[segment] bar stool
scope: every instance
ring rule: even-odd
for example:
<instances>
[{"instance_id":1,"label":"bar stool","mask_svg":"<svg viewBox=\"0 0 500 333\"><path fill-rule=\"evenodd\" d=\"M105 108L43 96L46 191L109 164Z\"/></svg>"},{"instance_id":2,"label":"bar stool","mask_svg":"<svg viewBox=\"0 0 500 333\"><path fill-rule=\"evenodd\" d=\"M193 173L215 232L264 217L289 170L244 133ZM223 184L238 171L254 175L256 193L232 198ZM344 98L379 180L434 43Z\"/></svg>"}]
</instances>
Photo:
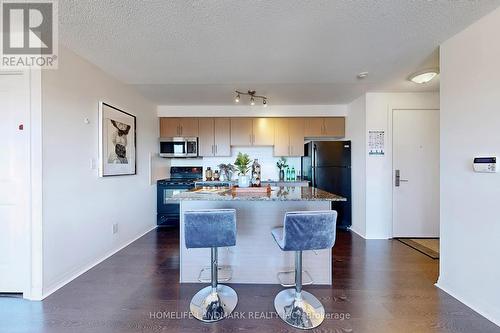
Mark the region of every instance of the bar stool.
<instances>
[{"instance_id":1,"label":"bar stool","mask_svg":"<svg viewBox=\"0 0 500 333\"><path fill-rule=\"evenodd\" d=\"M312 294L302 290L302 251L309 250L318 250L332 248L335 242L337 211L299 211L285 213L284 223L283 227L272 229L272 235L276 242L283 251L295 251L295 288L286 289L277 294L274 302L275 308L280 318L293 327L301 329L311 329L317 327L323 322L325 314L324 308L320 301Z\"/></svg>"},{"instance_id":2,"label":"bar stool","mask_svg":"<svg viewBox=\"0 0 500 333\"><path fill-rule=\"evenodd\" d=\"M233 209L213 209L209 210L200 210L186 211L184 214L184 226L185 244L187 248L211 248L211 285L204 288L197 292L193 297L190 304L190 310L194 317L204 322L215 322L223 319L229 315L236 307L238 300L235 290L226 285L218 284L218 255L217 251L218 247L223 247L234 246L236 243L236 211Z\"/></svg>"}]
</instances>

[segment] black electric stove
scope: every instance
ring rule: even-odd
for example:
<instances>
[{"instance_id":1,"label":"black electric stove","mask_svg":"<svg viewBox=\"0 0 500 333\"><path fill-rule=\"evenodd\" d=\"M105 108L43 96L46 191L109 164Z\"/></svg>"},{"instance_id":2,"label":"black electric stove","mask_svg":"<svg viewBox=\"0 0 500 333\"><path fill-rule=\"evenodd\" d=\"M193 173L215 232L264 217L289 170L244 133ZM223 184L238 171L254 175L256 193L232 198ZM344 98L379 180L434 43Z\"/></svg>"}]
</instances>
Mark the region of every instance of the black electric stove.
<instances>
[{"instance_id":1,"label":"black electric stove","mask_svg":"<svg viewBox=\"0 0 500 333\"><path fill-rule=\"evenodd\" d=\"M195 187L195 182L202 180L203 174L203 168L200 166L192 166L188 167L171 167L170 172L170 178L157 181L157 222L158 226L167 227L175 227L179 225L180 217L180 206L179 202L169 200L174 194L189 190Z\"/></svg>"}]
</instances>

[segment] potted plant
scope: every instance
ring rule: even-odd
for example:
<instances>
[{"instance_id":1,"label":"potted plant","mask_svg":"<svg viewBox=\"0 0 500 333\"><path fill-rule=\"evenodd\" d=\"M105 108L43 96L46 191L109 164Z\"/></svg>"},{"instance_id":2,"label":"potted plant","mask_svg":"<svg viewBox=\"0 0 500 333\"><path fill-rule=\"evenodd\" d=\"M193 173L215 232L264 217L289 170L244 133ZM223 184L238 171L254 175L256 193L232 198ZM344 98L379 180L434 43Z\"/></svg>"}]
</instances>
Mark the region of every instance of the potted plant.
<instances>
[{"instance_id":1,"label":"potted plant","mask_svg":"<svg viewBox=\"0 0 500 333\"><path fill-rule=\"evenodd\" d=\"M282 181L285 179L285 171L284 171L288 166L286 158L282 157L281 157L276 164L279 170L279 180Z\"/></svg>"},{"instance_id":2,"label":"potted plant","mask_svg":"<svg viewBox=\"0 0 500 333\"><path fill-rule=\"evenodd\" d=\"M227 181L231 181L233 172L237 170L236 169L231 163L226 164L222 163L223 164L219 164L219 169L220 167L221 172L224 176L224 180Z\"/></svg>"},{"instance_id":3,"label":"potted plant","mask_svg":"<svg viewBox=\"0 0 500 333\"><path fill-rule=\"evenodd\" d=\"M241 187L249 187L250 182L250 178L246 175L250 170L250 165L251 161L249 156L250 155L239 152L235 161L234 164L239 173L238 182L238 186Z\"/></svg>"}]
</instances>

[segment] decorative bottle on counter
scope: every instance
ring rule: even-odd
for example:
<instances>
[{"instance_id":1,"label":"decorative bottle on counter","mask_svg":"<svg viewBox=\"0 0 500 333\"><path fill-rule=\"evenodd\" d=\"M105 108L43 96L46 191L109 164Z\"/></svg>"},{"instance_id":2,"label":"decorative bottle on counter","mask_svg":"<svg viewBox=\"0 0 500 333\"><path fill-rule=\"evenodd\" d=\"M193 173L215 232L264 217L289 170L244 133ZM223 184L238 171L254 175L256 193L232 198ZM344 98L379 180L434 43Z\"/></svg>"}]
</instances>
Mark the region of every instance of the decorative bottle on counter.
<instances>
[{"instance_id":1,"label":"decorative bottle on counter","mask_svg":"<svg viewBox=\"0 0 500 333\"><path fill-rule=\"evenodd\" d=\"M212 173L211 167L207 167L205 173L206 182L207 181L212 181L213 174Z\"/></svg>"},{"instance_id":2,"label":"decorative bottle on counter","mask_svg":"<svg viewBox=\"0 0 500 333\"><path fill-rule=\"evenodd\" d=\"M284 181L285 179L285 171L282 169L280 169L279 172L279 181Z\"/></svg>"},{"instance_id":3,"label":"decorative bottle on counter","mask_svg":"<svg viewBox=\"0 0 500 333\"><path fill-rule=\"evenodd\" d=\"M291 172L291 179L289 180L295 181L296 179L296 172L294 167L292 167Z\"/></svg>"},{"instance_id":4,"label":"decorative bottle on counter","mask_svg":"<svg viewBox=\"0 0 500 333\"><path fill-rule=\"evenodd\" d=\"M252 186L256 187L260 187L261 185L261 166L258 162L258 159L255 159L252 166Z\"/></svg>"},{"instance_id":5,"label":"decorative bottle on counter","mask_svg":"<svg viewBox=\"0 0 500 333\"><path fill-rule=\"evenodd\" d=\"M213 180L216 181L220 181L220 175L218 170L215 170L213 173Z\"/></svg>"},{"instance_id":6,"label":"decorative bottle on counter","mask_svg":"<svg viewBox=\"0 0 500 333\"><path fill-rule=\"evenodd\" d=\"M289 181L291 178L291 173L289 168L287 166L286 173L286 181Z\"/></svg>"}]
</instances>

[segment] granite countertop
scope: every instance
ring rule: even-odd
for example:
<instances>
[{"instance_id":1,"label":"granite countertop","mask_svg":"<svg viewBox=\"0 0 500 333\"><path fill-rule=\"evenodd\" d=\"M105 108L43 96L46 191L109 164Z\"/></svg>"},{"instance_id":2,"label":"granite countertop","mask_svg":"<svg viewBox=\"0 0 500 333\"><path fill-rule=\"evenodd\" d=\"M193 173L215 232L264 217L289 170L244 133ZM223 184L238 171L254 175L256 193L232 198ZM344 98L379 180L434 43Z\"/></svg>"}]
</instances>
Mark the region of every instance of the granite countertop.
<instances>
[{"instance_id":1,"label":"granite countertop","mask_svg":"<svg viewBox=\"0 0 500 333\"><path fill-rule=\"evenodd\" d=\"M347 201L347 199L338 195L327 192L316 188L310 187L290 186L292 187L271 187L271 193L241 193L234 194L229 187L197 187L188 191L176 194L169 199L173 201L224 201L228 200L251 201Z\"/></svg>"},{"instance_id":2,"label":"granite countertop","mask_svg":"<svg viewBox=\"0 0 500 333\"><path fill-rule=\"evenodd\" d=\"M200 186L203 186L204 184L211 185L216 185L225 186L228 184L236 185L239 182L236 180L197 180L199 181L194 182ZM262 179L262 184L309 184L309 180L296 179L298 180L282 180L264 179L263 181Z\"/></svg>"}]
</instances>

